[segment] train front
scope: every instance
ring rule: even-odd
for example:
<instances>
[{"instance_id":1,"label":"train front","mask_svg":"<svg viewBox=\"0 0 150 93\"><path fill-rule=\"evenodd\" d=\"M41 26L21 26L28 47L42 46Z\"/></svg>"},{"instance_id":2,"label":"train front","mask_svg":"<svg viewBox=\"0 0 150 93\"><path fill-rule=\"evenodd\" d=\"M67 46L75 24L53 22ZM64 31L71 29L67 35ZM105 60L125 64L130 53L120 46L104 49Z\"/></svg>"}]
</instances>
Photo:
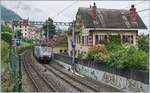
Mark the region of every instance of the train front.
<instances>
[{"instance_id":1,"label":"train front","mask_svg":"<svg viewBox=\"0 0 150 93\"><path fill-rule=\"evenodd\" d=\"M49 63L51 61L52 57L52 48L50 47L42 47L40 53L40 59L42 62L43 63Z\"/></svg>"}]
</instances>

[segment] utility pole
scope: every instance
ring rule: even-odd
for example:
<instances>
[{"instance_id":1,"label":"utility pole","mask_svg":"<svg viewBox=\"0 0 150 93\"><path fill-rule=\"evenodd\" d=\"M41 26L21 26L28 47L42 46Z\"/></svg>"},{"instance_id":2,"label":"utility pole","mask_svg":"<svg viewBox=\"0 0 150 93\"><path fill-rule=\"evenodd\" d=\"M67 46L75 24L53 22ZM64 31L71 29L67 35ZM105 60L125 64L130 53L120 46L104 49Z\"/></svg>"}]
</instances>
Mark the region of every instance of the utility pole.
<instances>
[{"instance_id":1,"label":"utility pole","mask_svg":"<svg viewBox=\"0 0 150 93\"><path fill-rule=\"evenodd\" d=\"M72 47L73 45L72 49L73 47L72 56L72 68L74 73L75 71L75 33L74 32L75 28L75 24L73 20L73 24L72 35L72 45L73 43Z\"/></svg>"},{"instance_id":2,"label":"utility pole","mask_svg":"<svg viewBox=\"0 0 150 93\"><path fill-rule=\"evenodd\" d=\"M49 31L48 24L49 26L48 22L49 21L46 22L47 26L47 45L48 47L48 43Z\"/></svg>"}]
</instances>

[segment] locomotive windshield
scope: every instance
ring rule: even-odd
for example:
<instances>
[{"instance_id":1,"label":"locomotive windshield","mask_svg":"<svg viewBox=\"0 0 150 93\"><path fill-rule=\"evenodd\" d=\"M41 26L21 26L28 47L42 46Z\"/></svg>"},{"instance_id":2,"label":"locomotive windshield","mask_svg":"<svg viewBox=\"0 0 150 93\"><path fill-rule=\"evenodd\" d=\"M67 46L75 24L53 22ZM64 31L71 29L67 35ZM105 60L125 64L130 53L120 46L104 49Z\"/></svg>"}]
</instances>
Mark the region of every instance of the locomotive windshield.
<instances>
[{"instance_id":1,"label":"locomotive windshield","mask_svg":"<svg viewBox=\"0 0 150 93\"><path fill-rule=\"evenodd\" d=\"M41 51L44 52L51 52L52 48L51 50L51 47L41 47Z\"/></svg>"}]
</instances>

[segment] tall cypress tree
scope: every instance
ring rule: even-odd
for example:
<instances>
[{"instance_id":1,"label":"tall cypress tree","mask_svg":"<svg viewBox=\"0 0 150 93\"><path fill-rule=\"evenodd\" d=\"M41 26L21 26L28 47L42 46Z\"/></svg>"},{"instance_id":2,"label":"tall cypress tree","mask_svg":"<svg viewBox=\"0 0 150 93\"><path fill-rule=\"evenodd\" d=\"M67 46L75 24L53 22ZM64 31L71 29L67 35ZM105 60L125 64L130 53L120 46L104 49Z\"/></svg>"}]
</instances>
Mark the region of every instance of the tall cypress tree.
<instances>
[{"instance_id":1,"label":"tall cypress tree","mask_svg":"<svg viewBox=\"0 0 150 93\"><path fill-rule=\"evenodd\" d=\"M47 37L47 31L49 34L48 35L50 38L54 36L56 33L56 28L55 30L56 26L53 24L53 20L50 18L48 18L45 22L43 26L44 32L45 37Z\"/></svg>"}]
</instances>

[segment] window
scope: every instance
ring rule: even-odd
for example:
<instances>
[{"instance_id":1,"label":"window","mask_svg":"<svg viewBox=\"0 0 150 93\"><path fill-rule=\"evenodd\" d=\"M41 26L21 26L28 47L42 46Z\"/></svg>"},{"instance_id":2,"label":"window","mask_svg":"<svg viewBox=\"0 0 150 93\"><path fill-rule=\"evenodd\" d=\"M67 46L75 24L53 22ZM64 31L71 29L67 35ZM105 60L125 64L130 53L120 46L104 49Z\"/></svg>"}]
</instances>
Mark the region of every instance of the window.
<instances>
[{"instance_id":1,"label":"window","mask_svg":"<svg viewBox=\"0 0 150 93\"><path fill-rule=\"evenodd\" d=\"M27 33L24 34L27 35Z\"/></svg>"},{"instance_id":2,"label":"window","mask_svg":"<svg viewBox=\"0 0 150 93\"><path fill-rule=\"evenodd\" d=\"M88 45L88 36L82 36L82 44L84 45Z\"/></svg>"},{"instance_id":3,"label":"window","mask_svg":"<svg viewBox=\"0 0 150 93\"><path fill-rule=\"evenodd\" d=\"M20 27L21 29L21 24Z\"/></svg>"},{"instance_id":4,"label":"window","mask_svg":"<svg viewBox=\"0 0 150 93\"><path fill-rule=\"evenodd\" d=\"M84 44L84 36L82 36L82 44Z\"/></svg>"},{"instance_id":5,"label":"window","mask_svg":"<svg viewBox=\"0 0 150 93\"><path fill-rule=\"evenodd\" d=\"M60 50L60 53L62 53L62 50Z\"/></svg>"},{"instance_id":6,"label":"window","mask_svg":"<svg viewBox=\"0 0 150 93\"><path fill-rule=\"evenodd\" d=\"M98 44L104 44L104 43L106 40L107 36L105 35L96 35L95 39L95 43Z\"/></svg>"},{"instance_id":7,"label":"window","mask_svg":"<svg viewBox=\"0 0 150 93\"><path fill-rule=\"evenodd\" d=\"M123 35L123 43L126 43L133 44L133 35Z\"/></svg>"},{"instance_id":8,"label":"window","mask_svg":"<svg viewBox=\"0 0 150 93\"><path fill-rule=\"evenodd\" d=\"M68 50L64 50L65 54L67 51Z\"/></svg>"}]
</instances>

